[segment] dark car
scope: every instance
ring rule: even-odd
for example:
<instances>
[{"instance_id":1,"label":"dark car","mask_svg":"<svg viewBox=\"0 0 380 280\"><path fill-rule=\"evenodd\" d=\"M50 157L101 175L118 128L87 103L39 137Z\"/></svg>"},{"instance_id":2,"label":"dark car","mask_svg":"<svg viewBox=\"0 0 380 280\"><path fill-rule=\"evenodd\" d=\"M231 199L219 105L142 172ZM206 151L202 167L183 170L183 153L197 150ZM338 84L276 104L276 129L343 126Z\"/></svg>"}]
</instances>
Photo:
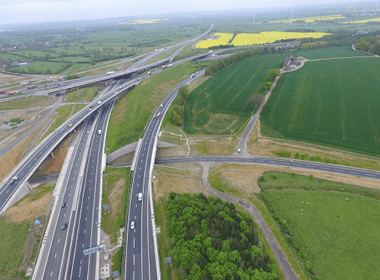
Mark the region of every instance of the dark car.
<instances>
[{"instance_id":1,"label":"dark car","mask_svg":"<svg viewBox=\"0 0 380 280\"><path fill-rule=\"evenodd\" d=\"M67 205L65 204L67 203L63 202L62 201L61 208L63 208Z\"/></svg>"},{"instance_id":2,"label":"dark car","mask_svg":"<svg viewBox=\"0 0 380 280\"><path fill-rule=\"evenodd\" d=\"M69 223L65 223L61 226L61 230L65 230L67 228L68 224Z\"/></svg>"}]
</instances>

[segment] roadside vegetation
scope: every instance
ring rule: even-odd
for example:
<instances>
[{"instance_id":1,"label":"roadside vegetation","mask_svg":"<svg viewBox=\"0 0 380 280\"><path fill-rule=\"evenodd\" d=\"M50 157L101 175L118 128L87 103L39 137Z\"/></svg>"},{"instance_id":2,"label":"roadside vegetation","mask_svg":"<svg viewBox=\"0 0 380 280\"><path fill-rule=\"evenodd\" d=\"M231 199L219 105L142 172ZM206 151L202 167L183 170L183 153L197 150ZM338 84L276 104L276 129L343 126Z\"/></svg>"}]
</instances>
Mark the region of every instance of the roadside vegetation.
<instances>
[{"instance_id":1,"label":"roadside vegetation","mask_svg":"<svg viewBox=\"0 0 380 280\"><path fill-rule=\"evenodd\" d=\"M218 72L191 92L185 104L184 121L183 127L185 132L189 134L233 134L240 130L243 125L256 110L252 105L250 98L256 94L264 95L268 90L263 86L267 82L271 82L272 78L268 74L268 70L277 67L278 63L284 56L284 54L269 54L267 55L257 55L238 62Z\"/></svg>"},{"instance_id":2,"label":"roadside vegetation","mask_svg":"<svg viewBox=\"0 0 380 280\"><path fill-rule=\"evenodd\" d=\"M301 68L296 71L283 74L262 112L261 117L261 133L265 136L308 142L333 147L340 148L373 156L380 156L380 149L373 149L380 144L380 123L376 120L380 119L379 102L375 85L379 83L377 76L380 72L380 61L370 56L356 58L308 62Z\"/></svg>"},{"instance_id":3,"label":"roadside vegetation","mask_svg":"<svg viewBox=\"0 0 380 280\"><path fill-rule=\"evenodd\" d=\"M78 104L74 105L67 105L63 106L56 110L57 113L58 111L58 116L56 120L52 123L49 129L43 136L41 140L45 138L48 135L55 130L61 125L70 117L85 107L86 106L81 104Z\"/></svg>"},{"instance_id":4,"label":"roadside vegetation","mask_svg":"<svg viewBox=\"0 0 380 280\"><path fill-rule=\"evenodd\" d=\"M96 85L98 86L89 87L77 90L78 91L69 92L71 93L67 94L66 99L67 102L73 102L77 101L79 102L82 100L87 101L91 101L98 95L100 91L101 91L106 87L103 85Z\"/></svg>"},{"instance_id":5,"label":"roadside vegetation","mask_svg":"<svg viewBox=\"0 0 380 280\"><path fill-rule=\"evenodd\" d=\"M33 267L37 252L43 237L44 228L47 221L47 211L49 206L54 184L54 181L43 183L9 209L0 219L0 249L2 253L0 255L0 279L5 280L9 279L16 280L20 280L25 279L25 274L28 267ZM39 225L34 224L37 219L41 222Z\"/></svg>"},{"instance_id":6,"label":"roadside vegetation","mask_svg":"<svg viewBox=\"0 0 380 280\"><path fill-rule=\"evenodd\" d=\"M207 197L203 194L178 194L173 192L169 195L168 204L166 208L166 218L168 222L169 233L174 266L182 270L181 279L229 279L253 277L265 279L277 279L278 275L268 256L264 254L259 236L251 218L248 214L237 209L233 204L224 202L214 197Z\"/></svg>"},{"instance_id":7,"label":"roadside vegetation","mask_svg":"<svg viewBox=\"0 0 380 280\"><path fill-rule=\"evenodd\" d=\"M262 190L258 197L262 200L276 222L285 240L292 248L294 254L303 265L308 276L313 279L373 279L380 273L379 268L376 264L376 258L379 247L379 236L375 233L380 230L380 221L377 214L380 209L379 195L378 191L344 184L316 179L312 176L303 176L279 172L270 172L263 175L258 182Z\"/></svg>"},{"instance_id":8,"label":"roadside vegetation","mask_svg":"<svg viewBox=\"0 0 380 280\"><path fill-rule=\"evenodd\" d=\"M130 168L114 168L106 167L105 174L105 182L103 186L103 192L102 205L108 204L110 209L109 211L102 209L102 228L110 237L111 244L114 246L117 244L117 238L120 234L120 229L124 226L126 218L126 206L128 199L128 190L131 178L130 177Z\"/></svg>"},{"instance_id":9,"label":"roadside vegetation","mask_svg":"<svg viewBox=\"0 0 380 280\"><path fill-rule=\"evenodd\" d=\"M175 57L176 58L172 61L175 62L188 57L203 53L206 51L204 50L196 49L192 49L192 45L190 45L186 47Z\"/></svg>"},{"instance_id":10,"label":"roadside vegetation","mask_svg":"<svg viewBox=\"0 0 380 280\"><path fill-rule=\"evenodd\" d=\"M296 58L297 57L301 56L307 59L319 59L336 58L347 57L364 56L368 56L368 55L362 52L354 51L351 46L336 46L334 47L323 47L316 49L312 50L304 49L298 50L293 54ZM304 46L311 43L308 43L301 45Z\"/></svg>"},{"instance_id":11,"label":"roadside vegetation","mask_svg":"<svg viewBox=\"0 0 380 280\"><path fill-rule=\"evenodd\" d=\"M188 62L183 64L170 68L142 81L139 86L133 89L129 92L115 104L115 110L111 113L110 123L107 134L107 154L127 144L137 141L141 135L154 110L162 101L165 96L175 87L175 85L193 73L207 66L208 62Z\"/></svg>"},{"instance_id":12,"label":"roadside vegetation","mask_svg":"<svg viewBox=\"0 0 380 280\"><path fill-rule=\"evenodd\" d=\"M44 107L49 104L48 103L51 98L52 97L34 96L33 97L21 98L14 100L2 102L0 104L0 110L17 110L31 108L40 107Z\"/></svg>"}]
</instances>

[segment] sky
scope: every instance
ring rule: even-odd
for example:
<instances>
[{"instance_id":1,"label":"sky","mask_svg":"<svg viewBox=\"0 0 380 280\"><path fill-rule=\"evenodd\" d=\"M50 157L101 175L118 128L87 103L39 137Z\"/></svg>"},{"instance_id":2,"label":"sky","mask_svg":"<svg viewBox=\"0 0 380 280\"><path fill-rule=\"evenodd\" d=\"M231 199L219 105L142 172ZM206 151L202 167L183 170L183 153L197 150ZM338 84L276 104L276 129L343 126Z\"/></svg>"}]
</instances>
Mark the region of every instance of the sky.
<instances>
[{"instance_id":1,"label":"sky","mask_svg":"<svg viewBox=\"0 0 380 280\"><path fill-rule=\"evenodd\" d=\"M103 0L0 0L0 24L48 22L93 19L131 16L150 15L181 12L214 11L238 9L274 8L295 6L309 4L324 4L327 6L349 2L360 5L363 0L278 0L207 0Z\"/></svg>"}]
</instances>

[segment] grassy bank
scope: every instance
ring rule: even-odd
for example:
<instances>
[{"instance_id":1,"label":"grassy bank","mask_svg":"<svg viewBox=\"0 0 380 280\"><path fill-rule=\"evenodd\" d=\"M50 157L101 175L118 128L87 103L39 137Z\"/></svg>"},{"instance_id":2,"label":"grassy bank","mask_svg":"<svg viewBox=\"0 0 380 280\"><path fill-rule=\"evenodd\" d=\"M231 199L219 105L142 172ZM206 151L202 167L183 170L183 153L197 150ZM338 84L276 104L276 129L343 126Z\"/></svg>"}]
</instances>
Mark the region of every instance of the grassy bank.
<instances>
[{"instance_id":1,"label":"grassy bank","mask_svg":"<svg viewBox=\"0 0 380 280\"><path fill-rule=\"evenodd\" d=\"M22 98L10 101L2 102L0 104L0 110L14 110L31 108L36 107L43 107L47 105L50 97L36 96L32 97Z\"/></svg>"},{"instance_id":2,"label":"grassy bank","mask_svg":"<svg viewBox=\"0 0 380 280\"><path fill-rule=\"evenodd\" d=\"M103 195L102 204L109 204L110 210L108 211L102 210L102 229L110 236L110 240L113 245L116 245L117 241L117 237L120 233L120 228L124 226L125 222L126 209L126 205L128 200L128 181L130 168L112 168L106 167L105 174L105 183L103 187Z\"/></svg>"},{"instance_id":3,"label":"grassy bank","mask_svg":"<svg viewBox=\"0 0 380 280\"><path fill-rule=\"evenodd\" d=\"M138 140L153 111L160 103L167 94L181 81L192 73L205 67L208 62L198 62L196 63L188 62L166 70L159 73L142 81L140 85L132 90L116 103L115 108L111 115L107 136L107 144L108 152L111 152L127 144L132 143Z\"/></svg>"},{"instance_id":4,"label":"grassy bank","mask_svg":"<svg viewBox=\"0 0 380 280\"><path fill-rule=\"evenodd\" d=\"M104 88L103 84L102 86L96 86L85 88L72 92L71 92L67 95L66 100L68 102L81 101L79 100L91 101L96 97L98 93L104 89Z\"/></svg>"}]
</instances>

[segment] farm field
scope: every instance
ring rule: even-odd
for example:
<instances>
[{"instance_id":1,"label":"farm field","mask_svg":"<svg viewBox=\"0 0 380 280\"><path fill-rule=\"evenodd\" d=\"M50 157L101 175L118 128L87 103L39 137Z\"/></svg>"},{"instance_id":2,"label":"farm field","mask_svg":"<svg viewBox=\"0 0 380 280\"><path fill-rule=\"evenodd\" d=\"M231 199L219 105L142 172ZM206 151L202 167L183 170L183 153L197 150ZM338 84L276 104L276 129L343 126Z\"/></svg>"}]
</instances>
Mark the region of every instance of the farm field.
<instances>
[{"instance_id":1,"label":"farm field","mask_svg":"<svg viewBox=\"0 0 380 280\"><path fill-rule=\"evenodd\" d=\"M259 179L259 185L266 191L257 196L266 201L266 206L273 211L273 218L277 214L277 218L286 222L286 228L290 228L289 233L305 256L318 279L376 279L380 273L380 269L377 264L378 254L380 247L380 238L377 234L380 230L380 218L377 214L380 210L380 203L377 191L317 179L293 174L277 172L263 174L265 180Z\"/></svg>"},{"instance_id":2,"label":"farm field","mask_svg":"<svg viewBox=\"0 0 380 280\"><path fill-rule=\"evenodd\" d=\"M340 47L331 47L318 49L310 50L301 50L297 51L293 54L296 58L297 57L301 56L307 59L314 59L333 58L344 57L365 56L369 56L368 54L358 51L354 51L351 47L347 46L342 46Z\"/></svg>"},{"instance_id":3,"label":"farm field","mask_svg":"<svg viewBox=\"0 0 380 280\"><path fill-rule=\"evenodd\" d=\"M274 31L264 32L266 31L258 33L240 33L236 35L231 44L235 46L245 46L261 44L272 43L278 40L296 39L305 38L320 38L327 35L331 35L329 33L321 32L288 32ZM222 45L228 45L234 34L228 33L216 33L212 36L218 36L220 38L212 40L204 40L195 45L196 48L207 48Z\"/></svg>"},{"instance_id":4,"label":"farm field","mask_svg":"<svg viewBox=\"0 0 380 280\"><path fill-rule=\"evenodd\" d=\"M198 48L207 48L215 46L224 45L228 45L229 41L232 39L233 35L234 34L226 33L216 33L211 36L215 37L219 37L214 39L203 40L197 44L196 45L195 47Z\"/></svg>"},{"instance_id":5,"label":"farm field","mask_svg":"<svg viewBox=\"0 0 380 280\"><path fill-rule=\"evenodd\" d=\"M303 141L359 152L374 156L380 156L379 146L380 142L380 110L378 110L380 100L377 89L380 81L380 61L374 57L369 57L308 62L299 70L289 73L283 74L262 112L261 117L261 133L265 136Z\"/></svg>"},{"instance_id":6,"label":"farm field","mask_svg":"<svg viewBox=\"0 0 380 280\"><path fill-rule=\"evenodd\" d=\"M303 21L307 23L316 22L314 21L319 21L323 20L324 21L329 20L342 19L347 18L339 14L336 15L329 15L312 17L298 18L294 18L292 21L295 22L299 21ZM268 23L290 23L292 19L288 19L284 20L280 20L268 21Z\"/></svg>"},{"instance_id":7,"label":"farm field","mask_svg":"<svg viewBox=\"0 0 380 280\"><path fill-rule=\"evenodd\" d=\"M349 23L354 24L363 23L376 22L380 22L380 17L378 17L376 18L367 19L361 20L357 20L353 21L341 22L344 23Z\"/></svg>"},{"instance_id":8,"label":"farm field","mask_svg":"<svg viewBox=\"0 0 380 280\"><path fill-rule=\"evenodd\" d=\"M248 100L255 94L264 94L263 84L269 80L268 70L272 68L276 68L279 62L286 55L282 54L274 54L272 55L258 55L244 60L230 66L220 71L192 91L185 103L184 120L184 129L186 133L196 134L232 134L238 131L251 115L253 111L253 107Z\"/></svg>"}]
</instances>

